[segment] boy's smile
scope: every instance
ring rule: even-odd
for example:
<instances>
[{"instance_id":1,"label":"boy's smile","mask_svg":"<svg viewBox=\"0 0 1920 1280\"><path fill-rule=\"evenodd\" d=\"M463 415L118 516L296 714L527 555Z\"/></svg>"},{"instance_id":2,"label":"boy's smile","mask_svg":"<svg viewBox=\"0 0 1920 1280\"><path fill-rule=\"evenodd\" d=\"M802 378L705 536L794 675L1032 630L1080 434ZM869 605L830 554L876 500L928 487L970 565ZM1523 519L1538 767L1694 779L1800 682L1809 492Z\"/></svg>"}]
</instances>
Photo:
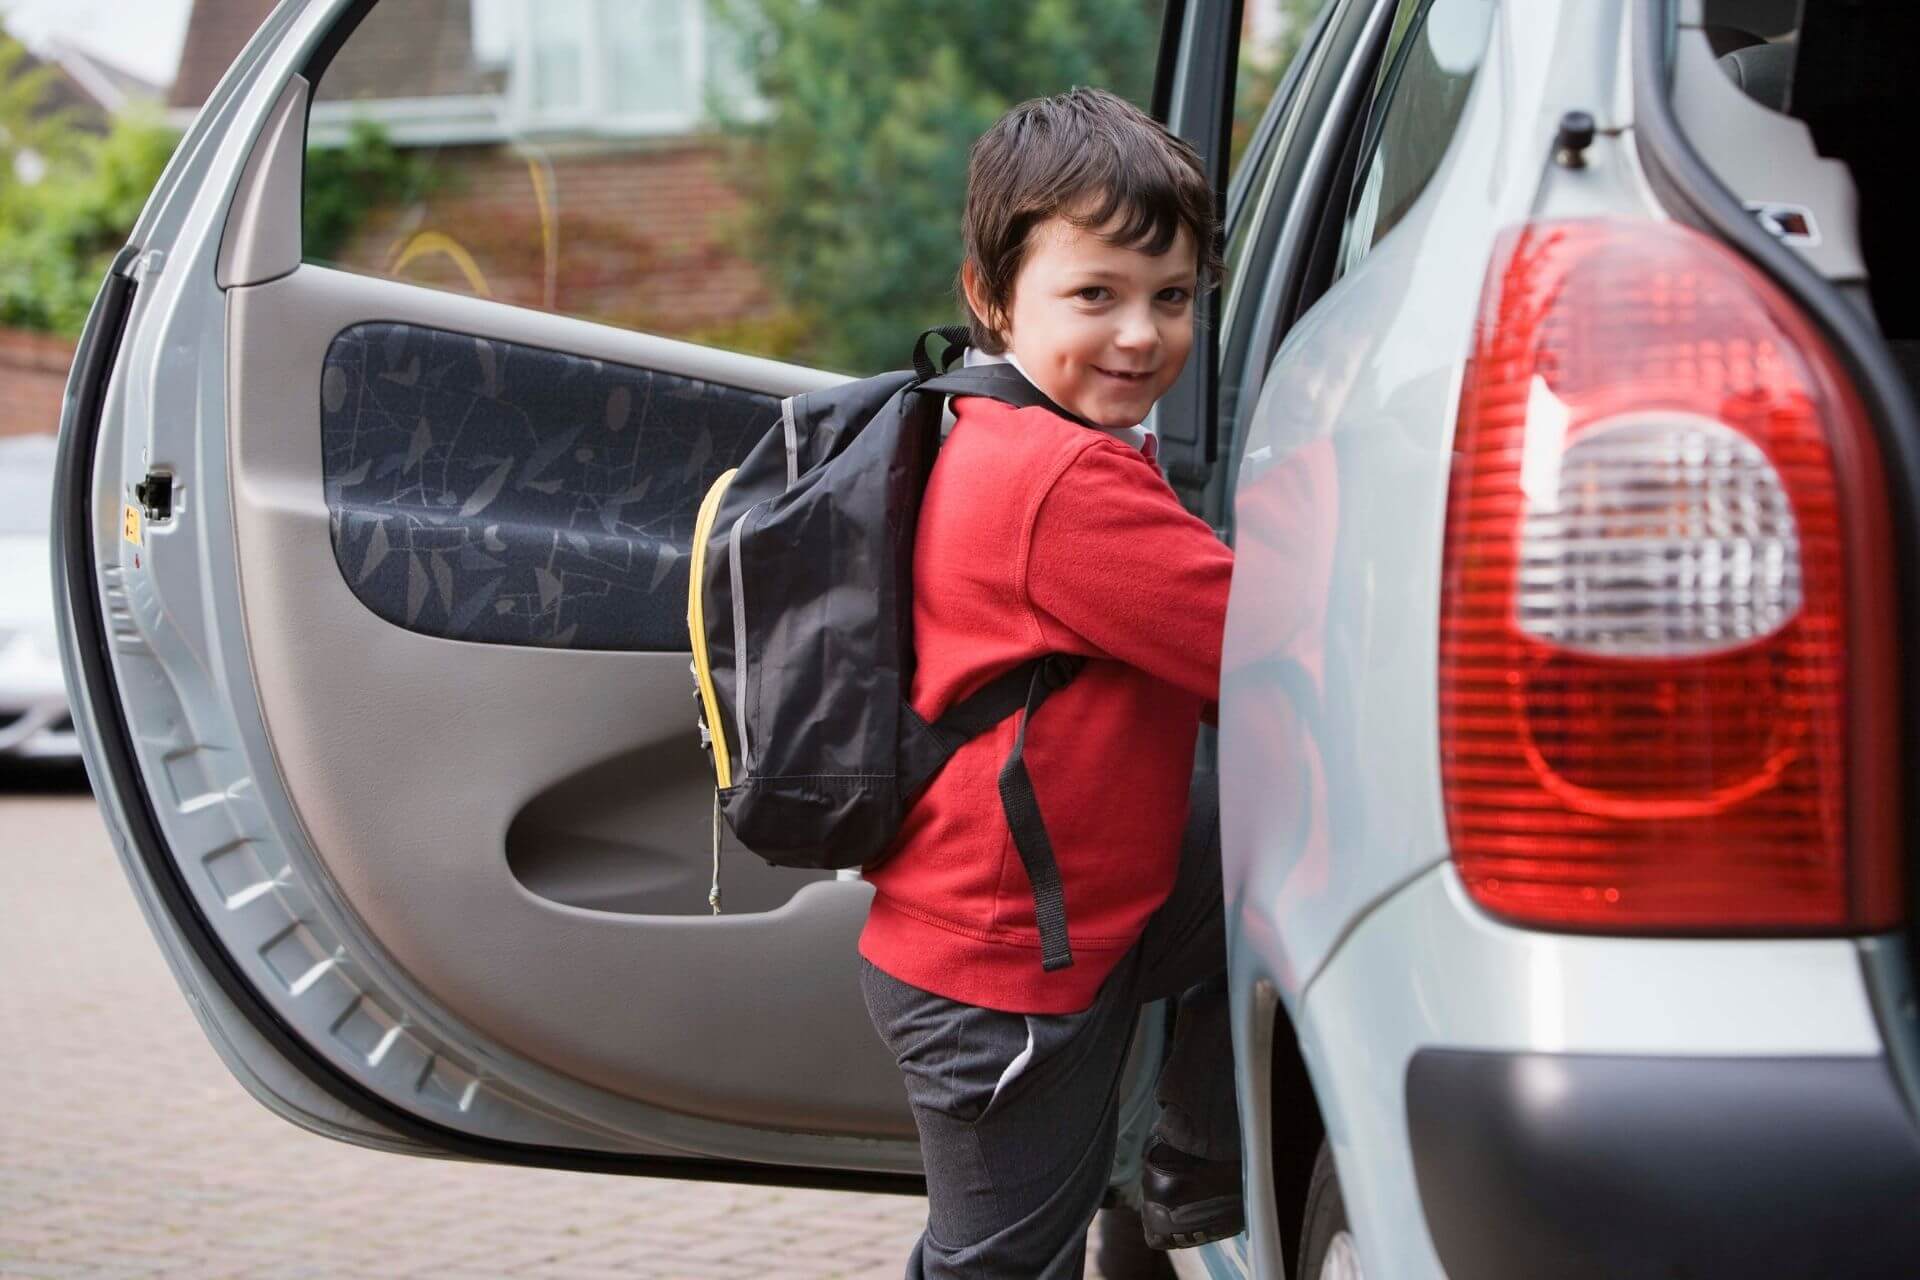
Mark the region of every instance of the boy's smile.
<instances>
[{"instance_id":1,"label":"boy's smile","mask_svg":"<svg viewBox=\"0 0 1920 1280\"><path fill-rule=\"evenodd\" d=\"M1108 242L1097 230L1086 230L1059 216L1034 227L1012 290L1011 307L996 326L1006 347L1037 386L1063 408L1103 427L1122 428L1137 425L1180 374L1192 345L1193 301L1197 279L1197 249L1191 233L1182 226L1169 250L1158 256Z\"/></svg>"}]
</instances>

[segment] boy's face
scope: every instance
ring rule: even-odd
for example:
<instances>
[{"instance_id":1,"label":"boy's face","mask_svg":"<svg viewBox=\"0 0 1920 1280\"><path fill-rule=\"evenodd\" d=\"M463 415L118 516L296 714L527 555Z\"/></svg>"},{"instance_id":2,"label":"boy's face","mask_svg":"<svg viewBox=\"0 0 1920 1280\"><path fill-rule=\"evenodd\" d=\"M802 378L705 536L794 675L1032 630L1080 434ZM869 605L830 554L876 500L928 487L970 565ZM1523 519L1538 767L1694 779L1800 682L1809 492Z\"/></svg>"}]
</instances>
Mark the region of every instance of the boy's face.
<instances>
[{"instance_id":1,"label":"boy's face","mask_svg":"<svg viewBox=\"0 0 1920 1280\"><path fill-rule=\"evenodd\" d=\"M1024 263L1015 279L1010 308L999 329L1008 347L1040 389L1061 406L1100 426L1119 428L1138 424L1178 377L1192 346L1194 297L1197 283L1197 245L1184 225L1166 253L1155 255L1116 245L1057 216L1033 229Z\"/></svg>"}]
</instances>

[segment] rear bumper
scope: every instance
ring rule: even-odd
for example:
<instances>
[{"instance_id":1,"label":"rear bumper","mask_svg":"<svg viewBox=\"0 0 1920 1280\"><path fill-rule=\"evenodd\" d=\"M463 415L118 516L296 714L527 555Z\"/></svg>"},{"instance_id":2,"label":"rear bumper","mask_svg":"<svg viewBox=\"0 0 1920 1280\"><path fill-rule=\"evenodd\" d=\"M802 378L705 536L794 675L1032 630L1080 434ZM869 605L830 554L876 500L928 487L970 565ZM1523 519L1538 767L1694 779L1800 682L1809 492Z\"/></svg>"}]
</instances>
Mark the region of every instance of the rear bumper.
<instances>
[{"instance_id":1,"label":"rear bumper","mask_svg":"<svg viewBox=\"0 0 1920 1280\"><path fill-rule=\"evenodd\" d=\"M1509 927L1481 913L1446 862L1387 898L1361 921L1308 987L1293 1017L1367 1272L1400 1280L1521 1276L1920 1275L1910 1219L1920 1222L1920 1141L1874 1008L1869 939L1675 939L1552 934ZM1818 1266L1784 1265L1790 1238L1822 1259ZM1890 1272L1873 1261L1881 1245L1902 1264Z\"/></svg>"},{"instance_id":2,"label":"rear bumper","mask_svg":"<svg viewBox=\"0 0 1920 1280\"><path fill-rule=\"evenodd\" d=\"M1554 1276L1563 1280L1631 1275L1682 1275L1693 1278L1776 1275L1912 1276L1920 1262L1920 1135L1883 1058L1693 1058L1482 1052L1425 1049L1414 1055L1406 1073L1407 1122L1419 1196L1433 1244L1447 1275L1485 1278Z\"/></svg>"}]
</instances>

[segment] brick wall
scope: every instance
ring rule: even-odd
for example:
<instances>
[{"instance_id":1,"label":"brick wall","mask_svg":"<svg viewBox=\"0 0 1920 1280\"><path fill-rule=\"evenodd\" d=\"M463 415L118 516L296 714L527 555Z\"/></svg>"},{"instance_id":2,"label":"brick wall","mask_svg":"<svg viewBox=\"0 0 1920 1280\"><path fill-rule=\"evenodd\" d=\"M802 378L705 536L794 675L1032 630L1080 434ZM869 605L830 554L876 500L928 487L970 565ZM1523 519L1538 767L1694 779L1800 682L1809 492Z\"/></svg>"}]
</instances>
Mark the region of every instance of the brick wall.
<instances>
[{"instance_id":1,"label":"brick wall","mask_svg":"<svg viewBox=\"0 0 1920 1280\"><path fill-rule=\"evenodd\" d=\"M74 344L70 339L0 327L0 435L55 434L68 370L74 354Z\"/></svg>"},{"instance_id":2,"label":"brick wall","mask_svg":"<svg viewBox=\"0 0 1920 1280\"><path fill-rule=\"evenodd\" d=\"M435 160L441 184L430 198L381 210L368 219L340 255L340 266L466 292L474 291L454 254L429 250L394 268L409 245L431 244L425 233L440 232L464 250L497 300L674 336L704 336L720 328L767 318L778 308L756 269L732 244L743 201L726 180L726 160L716 143L696 140L645 147L554 154L537 160L499 148L445 149ZM535 171L548 188L558 267L549 281Z\"/></svg>"}]
</instances>

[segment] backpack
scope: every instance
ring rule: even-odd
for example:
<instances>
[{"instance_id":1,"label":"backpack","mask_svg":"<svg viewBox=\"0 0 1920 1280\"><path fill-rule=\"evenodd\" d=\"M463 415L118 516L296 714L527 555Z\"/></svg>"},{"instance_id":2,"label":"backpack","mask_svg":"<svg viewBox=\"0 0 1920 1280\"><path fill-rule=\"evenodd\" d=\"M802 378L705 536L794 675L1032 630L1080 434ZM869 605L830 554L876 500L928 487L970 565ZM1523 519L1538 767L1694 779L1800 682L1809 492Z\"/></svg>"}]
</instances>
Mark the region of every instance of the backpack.
<instances>
[{"instance_id":1,"label":"backpack","mask_svg":"<svg viewBox=\"0 0 1920 1280\"><path fill-rule=\"evenodd\" d=\"M938 448L946 396L982 395L1016 407L1044 406L1082 425L1006 363L938 372L925 348L931 334L949 342L943 366L959 351L965 329L937 329L921 335L914 348L914 367L799 395L782 402L780 420L707 493L698 510L692 542L688 617L703 746L710 752L716 777L712 909L719 911L719 823L722 817L741 843L776 867L869 868L884 859L915 797L961 745L1018 712L1024 718L998 780L1002 804L1034 893L1045 970L1071 966L1059 873L1022 756L1027 726L1050 694L1074 679L1085 659L1056 653L1015 666L928 724L907 701L914 668L912 625L914 540L921 499Z\"/></svg>"}]
</instances>

